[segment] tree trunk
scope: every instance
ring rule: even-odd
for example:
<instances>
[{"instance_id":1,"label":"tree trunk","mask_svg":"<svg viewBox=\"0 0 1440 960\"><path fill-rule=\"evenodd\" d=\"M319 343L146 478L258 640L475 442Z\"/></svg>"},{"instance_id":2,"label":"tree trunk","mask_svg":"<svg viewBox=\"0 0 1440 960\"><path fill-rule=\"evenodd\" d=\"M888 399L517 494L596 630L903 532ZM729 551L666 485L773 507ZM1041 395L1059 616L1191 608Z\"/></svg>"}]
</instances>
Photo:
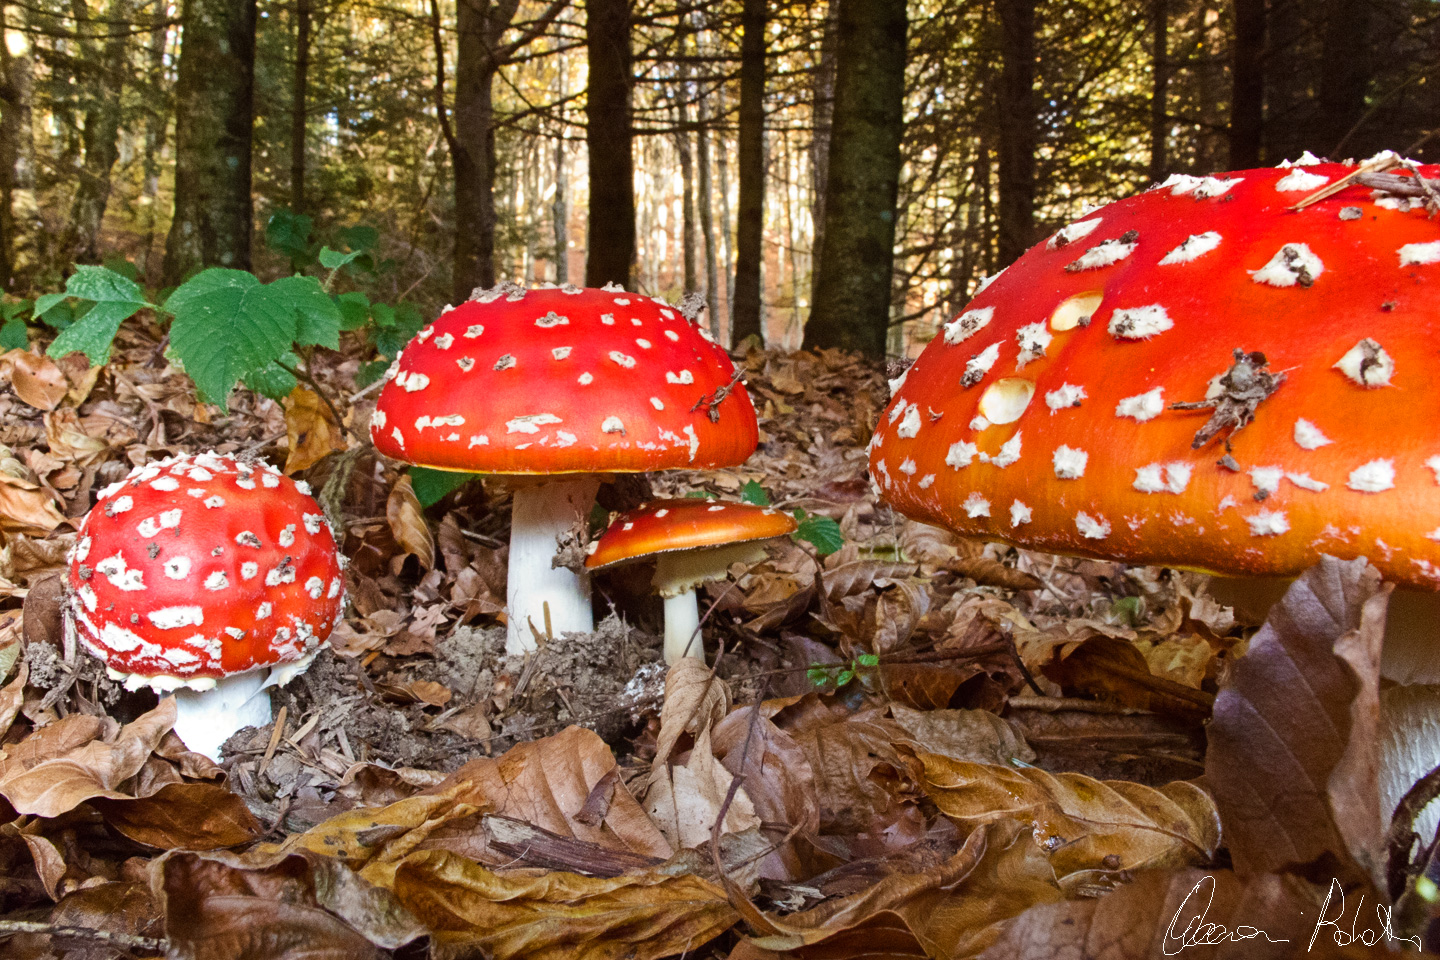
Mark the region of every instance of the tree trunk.
<instances>
[{"instance_id":1,"label":"tree trunk","mask_svg":"<svg viewBox=\"0 0 1440 960\"><path fill-rule=\"evenodd\" d=\"M290 207L296 213L303 213L306 207L305 186L308 79L311 39L311 13L310 0L295 0L296 60L292 79L291 106Z\"/></svg>"},{"instance_id":2,"label":"tree trunk","mask_svg":"<svg viewBox=\"0 0 1440 960\"><path fill-rule=\"evenodd\" d=\"M742 8L742 30L738 150L739 197L737 214L735 279L731 315L731 346L737 345L747 337L754 336L764 341L761 319L765 168L764 155L765 33L767 8L766 0L744 0Z\"/></svg>"},{"instance_id":3,"label":"tree trunk","mask_svg":"<svg viewBox=\"0 0 1440 960\"><path fill-rule=\"evenodd\" d=\"M147 87L141 196L140 200L143 234L140 269L147 280L154 281L154 242L158 211L162 151L165 143L169 111L166 106L166 98L161 95L164 84L164 60L169 30L164 23L168 11L167 0L156 0L147 53L146 83Z\"/></svg>"},{"instance_id":4,"label":"tree trunk","mask_svg":"<svg viewBox=\"0 0 1440 960\"><path fill-rule=\"evenodd\" d=\"M907 23L906 0L845 0L840 5L834 115L825 204L826 226L818 260L815 298L803 341L806 348L835 347L860 351L871 357L884 356L892 295L896 208L901 157Z\"/></svg>"},{"instance_id":5,"label":"tree trunk","mask_svg":"<svg viewBox=\"0 0 1440 960\"><path fill-rule=\"evenodd\" d=\"M832 127L836 71L836 51L838 43L838 17L841 0L832 0L827 5L821 43L820 54L812 88L814 127L811 152L813 201L812 216L812 264L822 245L825 219L825 198ZM819 274L812 273L812 304L814 296L814 284Z\"/></svg>"},{"instance_id":6,"label":"tree trunk","mask_svg":"<svg viewBox=\"0 0 1440 960\"><path fill-rule=\"evenodd\" d=\"M1366 108L1366 95L1375 67L1369 36L1371 11L1369 3L1352 0L1330 0L1326 5L1324 34L1321 55L1318 113L1313 147L1320 155L1340 159Z\"/></svg>"},{"instance_id":7,"label":"tree trunk","mask_svg":"<svg viewBox=\"0 0 1440 960\"><path fill-rule=\"evenodd\" d=\"M26 289L45 259L46 231L39 209L35 180L35 148L33 127L34 55L27 36L6 31L2 39L5 80L3 120L0 120L0 137L4 143L5 202L0 212L4 219L4 246L7 261L6 290L18 292ZM13 53L9 46L12 35L21 40Z\"/></svg>"},{"instance_id":8,"label":"tree trunk","mask_svg":"<svg viewBox=\"0 0 1440 960\"><path fill-rule=\"evenodd\" d=\"M495 160L493 82L500 65L495 55L501 36L514 16L519 0L457 0L457 49L455 75L453 166L456 231L452 267L452 295L454 302L463 302L476 287L489 287L495 284Z\"/></svg>"},{"instance_id":9,"label":"tree trunk","mask_svg":"<svg viewBox=\"0 0 1440 960\"><path fill-rule=\"evenodd\" d=\"M607 283L630 284L636 249L636 215L633 176L632 133L630 19L630 0L586 0L589 83L586 110L590 192L587 240L586 286L598 287Z\"/></svg>"},{"instance_id":10,"label":"tree trunk","mask_svg":"<svg viewBox=\"0 0 1440 960\"><path fill-rule=\"evenodd\" d=\"M568 181L569 173L564 140L563 131L556 136L554 156L555 190L552 206L554 249L555 283L562 285L569 283L568 258L569 233L568 229L570 210L569 204Z\"/></svg>"},{"instance_id":11,"label":"tree trunk","mask_svg":"<svg viewBox=\"0 0 1440 960\"><path fill-rule=\"evenodd\" d=\"M677 93L677 131L674 140L682 176L682 237L683 293L688 294L698 290L697 267L696 213L694 178L694 164L689 100L692 92L688 67L682 63L680 67L680 81Z\"/></svg>"},{"instance_id":12,"label":"tree trunk","mask_svg":"<svg viewBox=\"0 0 1440 960\"><path fill-rule=\"evenodd\" d=\"M997 106L999 125L998 159L999 213L998 257L1001 266L1008 265L1026 251L1034 240L1035 158L1037 143L1037 114L1033 88L1035 77L1035 0L997 0L1002 28L1002 64Z\"/></svg>"},{"instance_id":13,"label":"tree trunk","mask_svg":"<svg viewBox=\"0 0 1440 960\"><path fill-rule=\"evenodd\" d=\"M1168 0L1151 0L1152 60L1152 85L1150 109L1150 149L1148 175L1152 182L1160 182L1164 177L1168 162L1169 121L1167 109L1167 98L1170 67L1168 57Z\"/></svg>"},{"instance_id":14,"label":"tree trunk","mask_svg":"<svg viewBox=\"0 0 1440 960\"><path fill-rule=\"evenodd\" d=\"M111 172L118 157L118 137L120 126L120 100L126 66L126 51L129 32L123 25L131 16L130 0L110 0L105 13L108 36L102 50L96 53L88 41L81 42L82 59L92 63L95 74L87 84L90 88L83 113L83 134L84 158L66 229L61 241L60 252L64 261L99 263L99 235L111 188ZM83 32L92 29L89 23L77 18L77 24Z\"/></svg>"},{"instance_id":15,"label":"tree trunk","mask_svg":"<svg viewBox=\"0 0 1440 960\"><path fill-rule=\"evenodd\" d=\"M706 279L705 292L709 326L712 337L721 343L721 326L719 300L719 277L713 209L714 204L710 156L709 116L707 99L702 93L697 106L698 120L697 129L698 218L703 239Z\"/></svg>"},{"instance_id":16,"label":"tree trunk","mask_svg":"<svg viewBox=\"0 0 1440 960\"><path fill-rule=\"evenodd\" d=\"M721 221L718 228L718 235L723 253L723 272L725 288L725 311L728 319L727 338L716 342L730 342L729 332L734 329L733 317L735 286L733 219L730 203L730 184L728 146L723 135L716 141L716 153ZM722 117L726 115L724 88L720 87L716 92L721 104L715 115Z\"/></svg>"},{"instance_id":17,"label":"tree trunk","mask_svg":"<svg viewBox=\"0 0 1440 960\"><path fill-rule=\"evenodd\" d=\"M1266 25L1266 0L1233 0L1234 40L1232 51L1232 88L1229 139L1229 165L1232 170L1257 167L1261 164L1265 75L1264 68Z\"/></svg>"},{"instance_id":18,"label":"tree trunk","mask_svg":"<svg viewBox=\"0 0 1440 960\"><path fill-rule=\"evenodd\" d=\"M251 187L254 57L256 17L256 0L184 0L182 15L183 35L176 88L176 154L174 215L167 240L162 282L177 285L193 270L215 265L240 269L250 269L253 210Z\"/></svg>"}]
</instances>

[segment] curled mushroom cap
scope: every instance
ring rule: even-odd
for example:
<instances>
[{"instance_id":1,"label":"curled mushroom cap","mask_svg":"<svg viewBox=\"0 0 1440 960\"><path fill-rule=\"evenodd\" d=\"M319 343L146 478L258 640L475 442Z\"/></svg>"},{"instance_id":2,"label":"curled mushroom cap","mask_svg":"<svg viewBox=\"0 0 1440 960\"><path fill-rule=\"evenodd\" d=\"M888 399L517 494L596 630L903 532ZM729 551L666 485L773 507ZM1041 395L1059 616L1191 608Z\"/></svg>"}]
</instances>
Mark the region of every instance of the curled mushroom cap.
<instances>
[{"instance_id":1,"label":"curled mushroom cap","mask_svg":"<svg viewBox=\"0 0 1440 960\"><path fill-rule=\"evenodd\" d=\"M1095 210L1028 251L947 324L903 377L871 443L871 473L885 499L907 515L972 535L1056 552L1246 575L1294 575L1324 555L1369 557L1389 580L1440 589L1440 383L1433 362L1440 325L1440 226L1427 216L1409 173L1398 173L1392 193L1354 184L1299 210L1290 209L1305 196L1354 172L1353 166L1327 163L1196 177L1176 176L1146 192ZM1440 167L1421 167L1424 177L1440 177Z\"/></svg>"},{"instance_id":2,"label":"curled mushroom cap","mask_svg":"<svg viewBox=\"0 0 1440 960\"><path fill-rule=\"evenodd\" d=\"M104 490L83 523L69 563L69 615L80 642L133 688L210 690L219 678L310 659L340 619L344 586L336 546L318 503L295 482L264 463L244 463L227 456L201 454L172 458L134 469L127 478Z\"/></svg>"},{"instance_id":3,"label":"curled mushroom cap","mask_svg":"<svg viewBox=\"0 0 1440 960\"><path fill-rule=\"evenodd\" d=\"M585 567L595 570L664 553L704 549L784 536L795 532L798 525L792 516L780 510L748 504L694 498L655 500L617 517L603 535L592 543Z\"/></svg>"},{"instance_id":4,"label":"curled mushroom cap","mask_svg":"<svg viewBox=\"0 0 1440 960\"><path fill-rule=\"evenodd\" d=\"M655 469L712 467L742 463L758 445L757 417L742 384L730 386L734 369L727 355L678 309L658 300L620 290L567 287L528 290L504 283L444 313L406 346L380 395L370 429L376 448L389 457L432 468L490 473L642 472Z\"/></svg>"}]
</instances>

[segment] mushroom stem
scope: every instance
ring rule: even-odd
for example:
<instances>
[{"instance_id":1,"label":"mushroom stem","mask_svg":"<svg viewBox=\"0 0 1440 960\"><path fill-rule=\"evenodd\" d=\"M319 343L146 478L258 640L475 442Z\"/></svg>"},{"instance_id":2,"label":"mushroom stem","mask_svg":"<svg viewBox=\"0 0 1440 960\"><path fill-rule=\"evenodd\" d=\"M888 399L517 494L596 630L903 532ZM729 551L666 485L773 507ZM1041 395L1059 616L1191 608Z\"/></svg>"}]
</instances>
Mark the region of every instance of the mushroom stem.
<instances>
[{"instance_id":1,"label":"mushroom stem","mask_svg":"<svg viewBox=\"0 0 1440 960\"><path fill-rule=\"evenodd\" d=\"M664 658L667 665L672 666L686 655L697 658L703 663L705 659L702 636L699 631L699 618L698 599L694 590L690 589L664 598Z\"/></svg>"},{"instance_id":2,"label":"mushroom stem","mask_svg":"<svg viewBox=\"0 0 1440 960\"><path fill-rule=\"evenodd\" d=\"M507 595L508 622L506 652L513 656L536 650L535 632L545 634L547 603L552 637L567 632L588 632L594 629L588 576L552 564L563 539L584 523L600 483L597 476L581 474L517 486L513 492Z\"/></svg>"},{"instance_id":3,"label":"mushroom stem","mask_svg":"<svg viewBox=\"0 0 1440 960\"><path fill-rule=\"evenodd\" d=\"M272 719L270 698L263 689L268 671L257 669L217 679L214 687L201 691L183 687L174 691L177 708L177 718L173 729L191 751L219 760L221 746L235 733L243 728L268 724Z\"/></svg>"}]
</instances>

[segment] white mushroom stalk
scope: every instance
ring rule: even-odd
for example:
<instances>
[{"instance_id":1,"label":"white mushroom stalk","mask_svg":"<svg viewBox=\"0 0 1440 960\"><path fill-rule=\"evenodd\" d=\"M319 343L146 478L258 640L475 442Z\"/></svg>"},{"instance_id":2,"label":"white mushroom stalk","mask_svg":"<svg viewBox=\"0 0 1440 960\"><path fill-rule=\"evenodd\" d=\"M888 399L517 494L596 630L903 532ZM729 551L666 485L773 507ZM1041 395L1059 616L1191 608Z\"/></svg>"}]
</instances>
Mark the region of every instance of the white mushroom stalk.
<instances>
[{"instance_id":1,"label":"white mushroom stalk","mask_svg":"<svg viewBox=\"0 0 1440 960\"><path fill-rule=\"evenodd\" d=\"M591 632L594 628L588 576L553 563L563 539L574 534L587 517L600 482L598 476L579 474L517 484L513 492L512 521L507 584L508 618L506 652L510 655L522 655L537 649L536 636L557 636L569 632Z\"/></svg>"},{"instance_id":2,"label":"white mushroom stalk","mask_svg":"<svg viewBox=\"0 0 1440 960\"><path fill-rule=\"evenodd\" d=\"M699 606L695 590L702 584L727 578L729 566L737 562L751 564L765 558L766 552L761 542L747 542L731 545L662 553L657 556L653 586L664 601L664 640L663 653L667 665L673 665L686 655L705 661L700 629Z\"/></svg>"},{"instance_id":3,"label":"white mushroom stalk","mask_svg":"<svg viewBox=\"0 0 1440 960\"><path fill-rule=\"evenodd\" d=\"M200 681L174 691L177 708L177 718L173 728L190 750L212 757L219 757L221 745L238 731L247 727L263 727L272 721L271 703L266 687L264 669L252 671L217 679L209 690L193 689Z\"/></svg>"}]
</instances>

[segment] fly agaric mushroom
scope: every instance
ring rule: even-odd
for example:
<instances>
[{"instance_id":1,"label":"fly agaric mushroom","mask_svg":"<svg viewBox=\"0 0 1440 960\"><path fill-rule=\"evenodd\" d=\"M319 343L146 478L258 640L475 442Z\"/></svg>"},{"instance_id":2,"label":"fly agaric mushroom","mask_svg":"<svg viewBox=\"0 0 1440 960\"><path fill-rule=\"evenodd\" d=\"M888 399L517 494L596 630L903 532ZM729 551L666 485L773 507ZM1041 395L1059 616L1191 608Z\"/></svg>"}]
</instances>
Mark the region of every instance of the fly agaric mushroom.
<instances>
[{"instance_id":1,"label":"fly agaric mushroom","mask_svg":"<svg viewBox=\"0 0 1440 960\"><path fill-rule=\"evenodd\" d=\"M109 675L132 690L145 686L176 696L178 713L174 729L190 749L214 757L234 731L270 722L270 703L262 688L301 673L339 622L344 598L339 556L323 513L306 488L268 465L209 453L172 458L133 469L127 478L104 489L84 521L69 559L67 625L88 651L106 662Z\"/></svg>"},{"instance_id":2,"label":"fly agaric mushroom","mask_svg":"<svg viewBox=\"0 0 1440 960\"><path fill-rule=\"evenodd\" d=\"M571 286L530 290L508 283L474 293L470 301L446 311L407 345L380 395L370 428L377 450L392 458L433 469L514 475L509 563L507 653L519 654L536 649L535 633L593 630L588 578L553 563L561 543L583 525L603 473L726 466L743 462L758 445L757 415L727 356L692 319L661 301L612 288L586 289Z\"/></svg>"},{"instance_id":3,"label":"fly agaric mushroom","mask_svg":"<svg viewBox=\"0 0 1440 960\"><path fill-rule=\"evenodd\" d=\"M1440 588L1440 389L1432 364L1440 323L1440 230L1423 207L1428 188L1409 175L1391 175L1388 192L1346 182L1354 166L1320 163L1199 178L1178 175L1139 195L1090 212L1023 255L948 324L901 379L871 443L871 472L884 499L911 517L970 535L1063 554L1187 568L1233 577L1293 577L1325 555L1367 558L1399 587L1383 654L1385 677L1408 683L1440 681L1432 612L1421 638L1397 623L1405 589L1432 599ZM1424 757L1390 761L1411 767L1383 787L1388 812L1415 776L1440 763L1440 745L1431 733ZM1343 188L1298 210L1296 202L1328 184ZM1420 167L1424 178L1440 176L1440 167Z\"/></svg>"},{"instance_id":4,"label":"fly agaric mushroom","mask_svg":"<svg viewBox=\"0 0 1440 960\"><path fill-rule=\"evenodd\" d=\"M657 565L652 583L664 601L664 658L670 666L686 655L704 659L699 632L698 602L694 590L705 583L726 578L731 563L754 563L766 556L762 541L794 533L799 528L793 517L776 509L743 503L722 503L706 499L687 498L654 501L618 516L602 536L590 544L586 567L592 571L654 557Z\"/></svg>"}]
</instances>

